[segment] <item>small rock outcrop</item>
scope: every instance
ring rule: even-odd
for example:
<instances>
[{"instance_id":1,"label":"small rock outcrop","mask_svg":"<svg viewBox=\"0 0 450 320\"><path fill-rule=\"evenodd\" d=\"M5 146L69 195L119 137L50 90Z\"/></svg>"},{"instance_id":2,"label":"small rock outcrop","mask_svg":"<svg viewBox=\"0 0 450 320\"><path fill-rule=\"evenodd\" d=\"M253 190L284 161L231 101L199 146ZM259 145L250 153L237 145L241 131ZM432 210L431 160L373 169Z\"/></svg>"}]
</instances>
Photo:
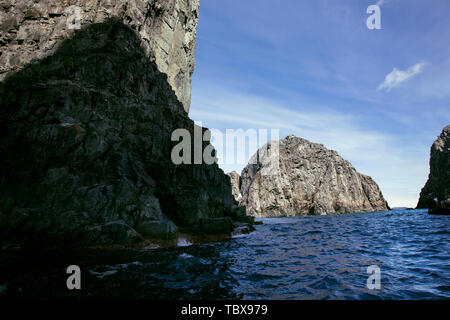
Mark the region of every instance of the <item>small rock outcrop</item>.
<instances>
[{"instance_id":1,"label":"small rock outcrop","mask_svg":"<svg viewBox=\"0 0 450 320\"><path fill-rule=\"evenodd\" d=\"M58 46L63 40L71 37L77 29L95 23L101 23L112 18L118 19L135 31L141 41L141 45L147 55L154 61L161 72L167 74L169 82L187 112L189 112L191 93L191 78L195 65L196 30L198 19L199 0L135 0L131 1L117 0L41 0L37 1L29 0L0 0L0 44L1 48L0 63L0 81L12 72L18 71L28 63L38 61L54 53Z\"/></svg>"},{"instance_id":2,"label":"small rock outcrop","mask_svg":"<svg viewBox=\"0 0 450 320\"><path fill-rule=\"evenodd\" d=\"M431 148L430 157L430 172L428 180L421 192L417 207L418 209L427 208L431 209L437 213L440 211L450 213L450 124L443 129L441 134L433 144Z\"/></svg>"},{"instance_id":3,"label":"small rock outcrop","mask_svg":"<svg viewBox=\"0 0 450 320\"><path fill-rule=\"evenodd\" d=\"M245 214L245 208L238 207L232 195L229 177L215 164L173 164L170 153L178 142L171 141L172 132L181 128L193 133L194 124L169 83L168 78L148 54L138 32L120 19L111 19L82 27L69 38L61 41L54 53L9 75L0 84L0 232L0 246L66 246L75 247L137 244L149 239L171 240L181 233L203 235L232 232L233 228L252 222ZM210 147L209 141L204 141L203 148ZM166 1L171 3L188 1Z\"/></svg>"},{"instance_id":4,"label":"small rock outcrop","mask_svg":"<svg viewBox=\"0 0 450 320\"><path fill-rule=\"evenodd\" d=\"M379 188L372 178L358 173L352 165L341 157L334 151L326 149L323 145L312 143L304 139L291 135L284 139L276 142L270 142L258 151L243 170L240 179L240 190L242 197L240 204L246 206L248 214L259 217L295 216L383 211L390 210ZM276 167L271 161L278 161Z\"/></svg>"},{"instance_id":5,"label":"small rock outcrop","mask_svg":"<svg viewBox=\"0 0 450 320\"><path fill-rule=\"evenodd\" d=\"M242 198L242 194L240 192L240 178L239 174L235 171L233 171L227 174L230 178L231 185L232 189L232 193L236 201L240 202Z\"/></svg>"}]
</instances>

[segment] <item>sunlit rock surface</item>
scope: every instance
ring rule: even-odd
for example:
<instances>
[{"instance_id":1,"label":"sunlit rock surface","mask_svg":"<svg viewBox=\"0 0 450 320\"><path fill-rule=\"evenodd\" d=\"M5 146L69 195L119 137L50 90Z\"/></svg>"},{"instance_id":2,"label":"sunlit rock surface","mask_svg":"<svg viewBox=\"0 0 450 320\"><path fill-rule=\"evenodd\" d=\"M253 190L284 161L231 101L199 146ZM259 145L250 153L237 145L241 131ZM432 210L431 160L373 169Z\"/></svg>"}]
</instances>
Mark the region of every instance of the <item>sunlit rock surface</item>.
<instances>
[{"instance_id":1,"label":"sunlit rock surface","mask_svg":"<svg viewBox=\"0 0 450 320\"><path fill-rule=\"evenodd\" d=\"M1 48L0 63L0 80L4 79L7 75L22 68L28 63L38 61L54 53L62 41L72 36L77 28L96 23L100 23L112 18L118 19L135 31L140 40L140 44L145 52L156 64L160 72L167 73L169 82L187 112L189 112L191 92L191 78L195 65L196 30L198 19L199 0L136 0L132 1L116 0L42 0L38 1L28 0L0 0L0 44Z\"/></svg>"},{"instance_id":2,"label":"sunlit rock surface","mask_svg":"<svg viewBox=\"0 0 450 320\"><path fill-rule=\"evenodd\" d=\"M371 177L358 173L350 163L339 156L337 152L326 149L323 145L310 142L292 135L278 142L271 142L267 145L262 147L252 158L249 164L243 169L240 179L240 192L242 196L240 204L246 206L248 214L259 217L293 216L331 214L380 211L388 210L388 205L378 186ZM275 152L278 147L279 153Z\"/></svg>"}]
</instances>

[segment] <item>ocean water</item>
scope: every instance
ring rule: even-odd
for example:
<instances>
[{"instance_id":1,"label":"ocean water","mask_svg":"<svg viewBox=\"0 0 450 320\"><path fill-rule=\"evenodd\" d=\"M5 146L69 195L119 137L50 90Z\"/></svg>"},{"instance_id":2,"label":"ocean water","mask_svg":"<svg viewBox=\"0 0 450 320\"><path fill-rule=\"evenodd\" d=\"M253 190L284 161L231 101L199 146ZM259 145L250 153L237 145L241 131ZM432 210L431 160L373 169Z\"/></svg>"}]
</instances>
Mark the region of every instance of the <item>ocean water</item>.
<instances>
[{"instance_id":1,"label":"ocean water","mask_svg":"<svg viewBox=\"0 0 450 320\"><path fill-rule=\"evenodd\" d=\"M256 232L227 241L193 246L183 241L179 247L166 249L43 253L32 252L25 254L0 251L0 297L7 298L152 299L371 299L450 299L450 216L429 216L425 210L394 210L387 212L289 218L261 219L264 224L256 226ZM66 267L73 264L81 266L81 290L68 290L66 286ZM378 266L380 273L380 287L371 290L367 288L368 266Z\"/></svg>"}]
</instances>

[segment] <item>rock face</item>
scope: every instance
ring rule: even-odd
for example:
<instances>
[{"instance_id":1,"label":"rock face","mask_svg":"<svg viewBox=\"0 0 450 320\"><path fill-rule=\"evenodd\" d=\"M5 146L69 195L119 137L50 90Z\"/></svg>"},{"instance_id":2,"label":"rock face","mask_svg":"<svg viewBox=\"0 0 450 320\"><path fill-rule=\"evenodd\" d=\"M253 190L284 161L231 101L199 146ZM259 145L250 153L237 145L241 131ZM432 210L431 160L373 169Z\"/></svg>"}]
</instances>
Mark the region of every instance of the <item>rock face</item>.
<instances>
[{"instance_id":1,"label":"rock face","mask_svg":"<svg viewBox=\"0 0 450 320\"><path fill-rule=\"evenodd\" d=\"M242 195L240 192L240 178L239 174L235 171L233 171L227 174L230 178L231 185L232 189L232 193L237 202L241 201L242 197Z\"/></svg>"},{"instance_id":2,"label":"rock face","mask_svg":"<svg viewBox=\"0 0 450 320\"><path fill-rule=\"evenodd\" d=\"M138 32L118 18L82 27L74 32L71 38L61 41L54 53L9 75L0 85L0 242L0 246L9 244L45 246L95 246L136 243L146 239L173 239L178 232L201 234L211 234L231 230L231 222L247 220L244 208L239 208L232 195L229 177L215 164L175 165L171 160L171 151L178 142L170 141L174 129L185 128L192 133L195 127L170 85L167 77L149 55ZM188 3L188 1L172 1L171 3ZM210 146L205 141L203 147Z\"/></svg>"},{"instance_id":3,"label":"rock face","mask_svg":"<svg viewBox=\"0 0 450 320\"><path fill-rule=\"evenodd\" d=\"M433 209L434 206L450 209L450 125L444 128L441 134L433 144L431 148L430 159L430 172L428 180L421 192L417 208L428 208ZM433 200L437 198L437 203Z\"/></svg>"},{"instance_id":4,"label":"rock face","mask_svg":"<svg viewBox=\"0 0 450 320\"><path fill-rule=\"evenodd\" d=\"M259 217L294 216L381 211L388 210L388 205L376 183L369 177L358 173L350 163L339 156L335 151L327 150L323 145L312 143L304 139L292 135L278 142L279 152L269 153L271 149L276 150L274 142L270 142L256 153L242 172L240 191L242 195L241 205L246 205L248 214ZM273 157L279 164L271 168L274 163L266 160Z\"/></svg>"},{"instance_id":5,"label":"rock face","mask_svg":"<svg viewBox=\"0 0 450 320\"><path fill-rule=\"evenodd\" d=\"M72 36L75 30L87 25L103 22L111 18L117 18L136 32L140 39L143 50L156 64L161 72L166 73L170 84L187 112L189 112L191 92L191 78L195 64L195 53L196 29L198 18L199 0L136 0L132 1L116 0L42 0L38 1L28 0L0 0L0 44L1 48L0 63L0 81L4 79L7 75L22 68L28 63L40 60L54 53L61 41Z\"/></svg>"}]
</instances>

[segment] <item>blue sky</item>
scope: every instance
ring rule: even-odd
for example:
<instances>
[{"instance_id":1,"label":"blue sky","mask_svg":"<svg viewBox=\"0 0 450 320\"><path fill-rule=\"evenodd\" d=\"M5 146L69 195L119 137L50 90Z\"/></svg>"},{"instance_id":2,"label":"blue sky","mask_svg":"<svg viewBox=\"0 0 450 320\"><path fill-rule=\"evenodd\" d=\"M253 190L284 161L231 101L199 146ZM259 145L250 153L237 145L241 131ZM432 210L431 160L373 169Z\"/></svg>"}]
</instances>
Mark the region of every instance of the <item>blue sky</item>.
<instances>
[{"instance_id":1,"label":"blue sky","mask_svg":"<svg viewBox=\"0 0 450 320\"><path fill-rule=\"evenodd\" d=\"M279 129L281 138L294 134L332 149L351 162L359 172L372 176L379 185L391 206L415 206L429 172L429 148L446 124L450 124L450 0L390 0L378 1L381 8L381 30L369 30L366 26L367 8L378 0L226 0L202 0L201 4L197 40L196 67L192 84L191 118L202 123L205 127L219 129ZM225 171L241 171L245 162L232 165L220 165Z\"/></svg>"}]
</instances>

